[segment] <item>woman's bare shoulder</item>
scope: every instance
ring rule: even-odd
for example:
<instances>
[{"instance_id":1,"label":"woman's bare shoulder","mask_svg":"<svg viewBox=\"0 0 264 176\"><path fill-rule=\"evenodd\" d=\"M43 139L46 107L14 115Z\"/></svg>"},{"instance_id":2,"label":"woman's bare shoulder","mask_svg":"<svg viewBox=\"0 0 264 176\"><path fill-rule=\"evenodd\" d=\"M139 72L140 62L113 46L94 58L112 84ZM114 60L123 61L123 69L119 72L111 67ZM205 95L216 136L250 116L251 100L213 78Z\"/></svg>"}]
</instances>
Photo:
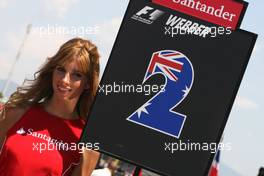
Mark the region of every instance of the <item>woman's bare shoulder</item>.
<instances>
[{"instance_id":1,"label":"woman's bare shoulder","mask_svg":"<svg viewBox=\"0 0 264 176\"><path fill-rule=\"evenodd\" d=\"M1 133L5 133L18 121L29 108L30 107L15 107L13 108L7 108L3 110L2 110L0 118L0 131Z\"/></svg>"},{"instance_id":2,"label":"woman's bare shoulder","mask_svg":"<svg viewBox=\"0 0 264 176\"><path fill-rule=\"evenodd\" d=\"M29 109L28 105L27 107L20 107L8 108L4 111L6 111L4 119L8 120L9 119L17 119L18 117L18 119Z\"/></svg>"}]
</instances>

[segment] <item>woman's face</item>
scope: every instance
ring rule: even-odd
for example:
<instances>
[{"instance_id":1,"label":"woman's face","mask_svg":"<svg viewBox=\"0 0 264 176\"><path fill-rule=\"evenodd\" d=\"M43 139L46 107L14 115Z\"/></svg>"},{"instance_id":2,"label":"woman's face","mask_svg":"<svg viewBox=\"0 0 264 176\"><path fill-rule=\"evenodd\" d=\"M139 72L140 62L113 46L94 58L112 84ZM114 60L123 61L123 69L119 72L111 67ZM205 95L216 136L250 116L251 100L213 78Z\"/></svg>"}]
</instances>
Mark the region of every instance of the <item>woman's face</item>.
<instances>
[{"instance_id":1,"label":"woman's face","mask_svg":"<svg viewBox=\"0 0 264 176\"><path fill-rule=\"evenodd\" d=\"M74 58L74 60L64 65L58 65L53 72L53 76L52 80L53 88L54 95L53 93L54 98L66 100L78 100L85 88L87 88L87 80L85 74L81 72L80 68L79 68L76 60Z\"/></svg>"}]
</instances>

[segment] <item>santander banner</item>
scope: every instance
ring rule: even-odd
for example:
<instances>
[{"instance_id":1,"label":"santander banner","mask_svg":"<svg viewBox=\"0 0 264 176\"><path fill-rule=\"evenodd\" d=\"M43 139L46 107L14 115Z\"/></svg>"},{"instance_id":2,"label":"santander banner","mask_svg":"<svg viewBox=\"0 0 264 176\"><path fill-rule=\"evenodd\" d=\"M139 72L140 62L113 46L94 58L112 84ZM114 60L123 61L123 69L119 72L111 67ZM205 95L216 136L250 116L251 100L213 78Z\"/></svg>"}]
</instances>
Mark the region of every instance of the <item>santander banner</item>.
<instances>
[{"instance_id":1,"label":"santander banner","mask_svg":"<svg viewBox=\"0 0 264 176\"><path fill-rule=\"evenodd\" d=\"M196 17L201 19L221 26L228 27L229 27L234 30L238 27L241 21L245 11L246 6L247 8L247 3L243 2L239 2L232 0L152 0L152 2L166 7L186 14Z\"/></svg>"}]
</instances>

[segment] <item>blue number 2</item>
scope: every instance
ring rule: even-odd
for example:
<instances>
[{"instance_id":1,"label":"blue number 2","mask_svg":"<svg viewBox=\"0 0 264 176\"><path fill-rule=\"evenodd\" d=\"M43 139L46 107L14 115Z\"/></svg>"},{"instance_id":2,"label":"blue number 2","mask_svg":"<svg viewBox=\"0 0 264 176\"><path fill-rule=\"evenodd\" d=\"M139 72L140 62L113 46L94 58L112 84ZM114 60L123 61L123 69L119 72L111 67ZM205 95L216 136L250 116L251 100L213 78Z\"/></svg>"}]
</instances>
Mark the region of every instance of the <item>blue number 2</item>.
<instances>
[{"instance_id":1,"label":"blue number 2","mask_svg":"<svg viewBox=\"0 0 264 176\"><path fill-rule=\"evenodd\" d=\"M189 59L183 54L177 51L169 50L164 50L153 53L153 54L144 78L142 85L151 77L156 74L161 74L165 77L165 81L164 88L140 107L127 118L128 121L135 123L154 130L173 137L179 138L185 122L186 115L173 111L173 109L179 105L186 97L190 91L193 84L194 78L194 74L193 67Z\"/></svg>"}]
</instances>

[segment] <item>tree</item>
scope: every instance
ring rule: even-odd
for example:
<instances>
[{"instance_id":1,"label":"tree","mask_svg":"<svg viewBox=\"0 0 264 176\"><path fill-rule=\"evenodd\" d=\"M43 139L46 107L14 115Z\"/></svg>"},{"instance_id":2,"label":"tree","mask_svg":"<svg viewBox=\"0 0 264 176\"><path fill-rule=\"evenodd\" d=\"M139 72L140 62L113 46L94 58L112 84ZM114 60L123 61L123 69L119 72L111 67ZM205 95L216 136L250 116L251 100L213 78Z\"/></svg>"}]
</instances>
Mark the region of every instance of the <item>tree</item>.
<instances>
[{"instance_id":1,"label":"tree","mask_svg":"<svg viewBox=\"0 0 264 176\"><path fill-rule=\"evenodd\" d=\"M0 93L0 99L4 98L3 97L3 93L1 91Z\"/></svg>"}]
</instances>

